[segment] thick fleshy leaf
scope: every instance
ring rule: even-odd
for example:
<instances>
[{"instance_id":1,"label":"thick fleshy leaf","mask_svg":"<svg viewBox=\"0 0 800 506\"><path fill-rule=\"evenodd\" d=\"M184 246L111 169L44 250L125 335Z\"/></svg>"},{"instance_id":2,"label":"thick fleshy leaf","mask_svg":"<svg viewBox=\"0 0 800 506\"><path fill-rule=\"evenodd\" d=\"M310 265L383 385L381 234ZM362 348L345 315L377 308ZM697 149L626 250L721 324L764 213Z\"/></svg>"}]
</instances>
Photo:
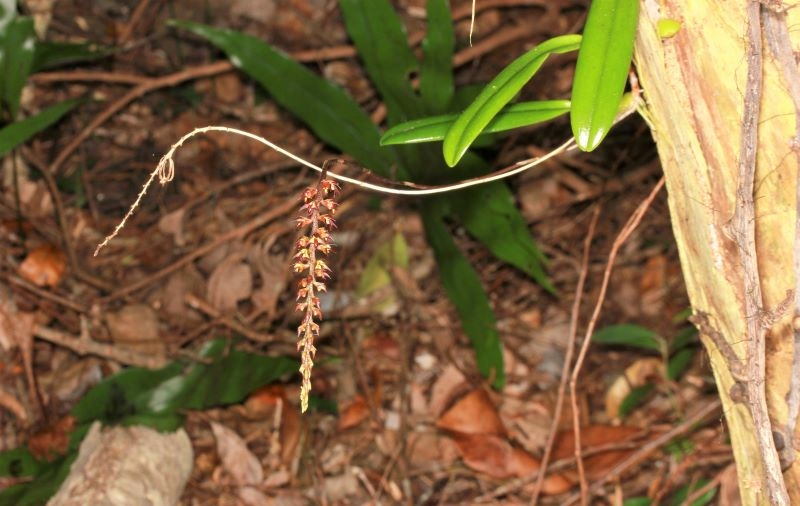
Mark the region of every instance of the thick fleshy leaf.
<instances>
[{"instance_id":1,"label":"thick fleshy leaf","mask_svg":"<svg viewBox=\"0 0 800 506\"><path fill-rule=\"evenodd\" d=\"M32 17L17 17L6 27L2 40L2 99L7 105L11 114L12 118L16 118L19 106L21 91L28 79L31 69L36 40Z\"/></svg>"},{"instance_id":2,"label":"thick fleshy leaf","mask_svg":"<svg viewBox=\"0 0 800 506\"><path fill-rule=\"evenodd\" d=\"M429 113L441 113L446 111L453 98L454 90L454 84L452 68L452 60L455 42L454 28L448 0L427 0L427 33L425 38L422 42L423 55L420 71L420 93L423 101Z\"/></svg>"},{"instance_id":3,"label":"thick fleshy leaf","mask_svg":"<svg viewBox=\"0 0 800 506\"><path fill-rule=\"evenodd\" d=\"M566 100L524 102L508 106L498 113L484 128L480 135L495 133L533 125L547 121L569 112L570 101ZM381 138L381 145L407 144L427 142L442 140L451 126L459 116L458 114L449 114L429 117L406 122L388 129Z\"/></svg>"},{"instance_id":4,"label":"thick fleshy leaf","mask_svg":"<svg viewBox=\"0 0 800 506\"><path fill-rule=\"evenodd\" d=\"M409 78L412 73L418 70L418 62L408 44L404 26L390 3L384 0L340 0L340 5L348 33L356 46L367 73L386 104L389 123L393 124L420 117L425 114L421 99L412 89Z\"/></svg>"},{"instance_id":5,"label":"thick fleshy leaf","mask_svg":"<svg viewBox=\"0 0 800 506\"><path fill-rule=\"evenodd\" d=\"M654 331L638 325L632 324L618 324L606 327L595 332L591 338L594 343L609 345L629 346L661 353L665 352L665 344L662 338Z\"/></svg>"},{"instance_id":6,"label":"thick fleshy leaf","mask_svg":"<svg viewBox=\"0 0 800 506\"><path fill-rule=\"evenodd\" d=\"M4 155L12 149L25 142L33 136L59 120L65 114L71 110L83 100L79 99L71 99L52 106L34 116L13 123L1 129L0 130L0 156Z\"/></svg>"},{"instance_id":7,"label":"thick fleshy leaf","mask_svg":"<svg viewBox=\"0 0 800 506\"><path fill-rule=\"evenodd\" d=\"M572 132L580 149L590 151L597 147L613 124L620 105L630 67L639 11L639 0L592 0L589 11L579 52L573 81L571 119Z\"/></svg>"},{"instance_id":8,"label":"thick fleshy leaf","mask_svg":"<svg viewBox=\"0 0 800 506\"><path fill-rule=\"evenodd\" d=\"M204 37L227 53L232 63L258 81L272 96L277 102L300 118L323 140L352 156L380 175L388 177L390 168L395 162L392 150L380 149L379 142L380 134L366 113L342 90L300 64L256 38L239 32L215 28L200 24L183 21L172 21L172 25L185 29Z\"/></svg>"},{"instance_id":9,"label":"thick fleshy leaf","mask_svg":"<svg viewBox=\"0 0 800 506\"><path fill-rule=\"evenodd\" d=\"M469 233L486 245L496 257L520 269L551 293L555 293L554 287L544 271L545 256L531 236L526 223L516 207L512 193L501 180L464 190L450 197L451 206Z\"/></svg>"},{"instance_id":10,"label":"thick fleshy leaf","mask_svg":"<svg viewBox=\"0 0 800 506\"><path fill-rule=\"evenodd\" d=\"M442 221L447 204L440 196L424 200L422 214L427 239L434 252L443 285L461 320L462 326L474 349L478 367L483 376L492 379L492 385L496 388L502 388L505 383L502 348L496 325L496 319L477 275L469 263L456 246L447 228Z\"/></svg>"},{"instance_id":11,"label":"thick fleshy leaf","mask_svg":"<svg viewBox=\"0 0 800 506\"><path fill-rule=\"evenodd\" d=\"M510 64L493 79L473 102L459 117L449 130L444 140L443 153L446 163L452 167L460 160L466 150L490 122L524 86L541 66L549 55L578 50L582 36L576 35L564 35L547 40L526 53Z\"/></svg>"}]
</instances>

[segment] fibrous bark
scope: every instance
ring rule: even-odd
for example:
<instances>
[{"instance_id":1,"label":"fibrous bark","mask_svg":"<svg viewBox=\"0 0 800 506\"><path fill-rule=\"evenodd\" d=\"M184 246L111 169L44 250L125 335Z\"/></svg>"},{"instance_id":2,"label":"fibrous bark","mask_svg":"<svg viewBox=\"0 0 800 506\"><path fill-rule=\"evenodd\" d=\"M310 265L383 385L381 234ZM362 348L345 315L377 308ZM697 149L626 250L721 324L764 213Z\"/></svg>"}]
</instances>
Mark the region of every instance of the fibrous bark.
<instances>
[{"instance_id":1,"label":"fibrous bark","mask_svg":"<svg viewBox=\"0 0 800 506\"><path fill-rule=\"evenodd\" d=\"M666 179L670 211L688 292L721 396L735 456L744 504L800 504L800 463L796 461L797 409L792 407L798 397L795 332L792 326L796 273L797 176L798 169L796 96L790 91L797 88L788 70L797 70L780 57L770 32L775 25L796 26L800 18L798 9L781 10L780 5L721 1L669 0L643 3L635 60ZM676 19L683 25L676 36L662 40L655 29L659 19ZM789 30L777 44L790 54L800 46L800 32ZM752 189L747 185L748 170L753 183ZM749 150L755 153L748 168Z\"/></svg>"}]
</instances>

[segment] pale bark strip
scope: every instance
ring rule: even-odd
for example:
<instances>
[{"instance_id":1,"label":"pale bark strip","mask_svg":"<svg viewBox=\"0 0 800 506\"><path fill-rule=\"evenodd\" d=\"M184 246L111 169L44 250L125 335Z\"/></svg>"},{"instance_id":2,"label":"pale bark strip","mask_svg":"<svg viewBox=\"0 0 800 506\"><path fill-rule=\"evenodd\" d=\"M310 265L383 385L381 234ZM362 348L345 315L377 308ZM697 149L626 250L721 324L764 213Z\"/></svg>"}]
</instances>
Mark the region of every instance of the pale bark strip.
<instances>
[{"instance_id":1,"label":"pale bark strip","mask_svg":"<svg viewBox=\"0 0 800 506\"><path fill-rule=\"evenodd\" d=\"M763 480L771 503L777 505L789 505L789 499L775 446L766 398L766 358L765 343L767 327L764 317L764 305L758 266L755 233L756 220L754 198L754 187L758 141L758 127L763 80L760 4L752 0L748 6L748 37L747 72L738 169L737 174L738 179L736 204L730 232L735 241L744 275L744 291L743 296L746 327L747 354L745 360L746 403L753 420L763 466Z\"/></svg>"}]
</instances>

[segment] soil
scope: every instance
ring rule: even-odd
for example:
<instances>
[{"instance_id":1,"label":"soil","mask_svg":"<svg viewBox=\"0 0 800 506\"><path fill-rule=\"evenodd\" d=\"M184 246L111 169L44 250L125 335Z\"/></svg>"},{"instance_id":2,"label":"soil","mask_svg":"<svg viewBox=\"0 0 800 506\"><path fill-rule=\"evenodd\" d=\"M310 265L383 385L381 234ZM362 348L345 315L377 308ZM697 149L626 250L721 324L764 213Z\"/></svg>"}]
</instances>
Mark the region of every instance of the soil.
<instances>
[{"instance_id":1,"label":"soil","mask_svg":"<svg viewBox=\"0 0 800 506\"><path fill-rule=\"evenodd\" d=\"M451 231L488 292L504 347L506 386L497 391L477 371L475 355L439 279L438 268L426 240L416 199L372 194L346 184L342 189L314 371L312 393L338 407L299 413L299 374L264 388L241 404L186 414L196 462L180 504L528 504L533 498L538 470L551 435L556 438L539 504L568 504L579 499L581 476L591 489L590 504L619 504L634 496L677 505L689 486L706 485L725 498L737 487L725 431L718 409L695 424L691 415L718 398L703 350L695 341L687 369L675 380L668 379L660 353L629 347L592 344L556 418L563 365L571 345L582 346L588 329L631 323L653 330L669 344L686 327L687 302L664 189L656 194L639 225L617 249L613 246L634 211L643 204L661 177L657 151L642 120L632 117L619 124L595 153L567 153L508 181L532 234L549 259L547 271L557 290L552 295L520 271L501 262L453 221ZM29 115L70 97L88 97L73 113L3 159L1 306L4 338L0 339L0 422L3 450L26 444L39 428L60 418L98 380L130 365L153 366L196 354L206 342L221 337L252 353L297 357L296 279L290 265L297 234L293 224L304 188L317 182L316 174L248 139L214 132L193 138L175 153L176 177L167 185L154 185L116 238L95 257L92 252L123 218L162 155L182 136L196 127L218 124L254 132L315 163L344 155L327 146L205 41L166 25L170 18L186 19L238 30L267 41L343 87L382 125L383 105L361 67L334 0L130 1L62 0L53 4L45 38L54 41L90 42L117 48L111 57L32 75L23 93L22 111ZM470 47L469 1L453 1L461 62L456 69L457 85L486 82L523 51L552 36L581 30L586 2L506 0L479 5ZM497 169L547 152L569 137L569 123L564 119L502 136L491 161ZM568 98L575 54L553 57L521 95L525 99ZM377 251L399 239L408 246L408 264L386 267L387 282L378 296L358 298L357 289ZM229 428L243 443L236 458L258 463L262 473L256 481L239 473L221 447L234 444L211 429L215 423ZM424 1L393 2L417 48L424 30ZM646 385L653 388L624 415L619 407L632 389ZM573 420L581 433L582 474L575 462ZM606 291L602 279L611 260L613 269Z\"/></svg>"}]
</instances>

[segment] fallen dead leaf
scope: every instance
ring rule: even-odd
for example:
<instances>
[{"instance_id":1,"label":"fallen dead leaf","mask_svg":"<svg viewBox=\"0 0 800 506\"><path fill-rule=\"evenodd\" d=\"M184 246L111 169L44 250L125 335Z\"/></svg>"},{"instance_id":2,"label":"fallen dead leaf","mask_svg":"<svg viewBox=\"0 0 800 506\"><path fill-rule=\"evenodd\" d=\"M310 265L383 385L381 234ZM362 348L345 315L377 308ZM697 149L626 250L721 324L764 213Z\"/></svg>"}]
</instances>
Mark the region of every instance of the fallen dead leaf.
<instances>
[{"instance_id":1,"label":"fallen dead leaf","mask_svg":"<svg viewBox=\"0 0 800 506\"><path fill-rule=\"evenodd\" d=\"M443 467L447 467L453 463L459 456L458 448L452 439L439 432L410 432L407 437L406 445L408 448L409 460L409 464L419 466L423 465L427 466L433 463L440 463Z\"/></svg>"},{"instance_id":2,"label":"fallen dead leaf","mask_svg":"<svg viewBox=\"0 0 800 506\"><path fill-rule=\"evenodd\" d=\"M217 449L223 468L237 485L258 485L264 480L264 474L260 461L248 448L245 442L237 433L225 426L212 421L210 425L217 443Z\"/></svg>"},{"instance_id":3,"label":"fallen dead leaf","mask_svg":"<svg viewBox=\"0 0 800 506\"><path fill-rule=\"evenodd\" d=\"M240 254L234 253L220 263L214 270L208 280L207 299L210 304L222 312L231 312L235 310L238 302L251 297L253 286L251 267L242 261Z\"/></svg>"},{"instance_id":4,"label":"fallen dead leaf","mask_svg":"<svg viewBox=\"0 0 800 506\"><path fill-rule=\"evenodd\" d=\"M113 340L131 349L144 353L152 353L163 354L165 350L165 344L160 340L159 323L157 314L150 306L142 304L131 304L114 313L107 313L106 322Z\"/></svg>"},{"instance_id":5,"label":"fallen dead leaf","mask_svg":"<svg viewBox=\"0 0 800 506\"><path fill-rule=\"evenodd\" d=\"M70 437L75 425L75 419L71 416L65 416L56 421L42 430L37 432L28 439L27 446L32 455L37 459L51 461L57 457L66 454L69 444Z\"/></svg>"},{"instance_id":6,"label":"fallen dead leaf","mask_svg":"<svg viewBox=\"0 0 800 506\"><path fill-rule=\"evenodd\" d=\"M184 232L184 217L186 212L186 208L182 207L163 216L159 219L158 226L160 231L172 236L174 244L179 247L183 247L186 243Z\"/></svg>"},{"instance_id":7,"label":"fallen dead leaf","mask_svg":"<svg viewBox=\"0 0 800 506\"><path fill-rule=\"evenodd\" d=\"M337 428L340 432L354 427L362 423L368 417L370 412L368 403L364 397L360 395L356 395L351 402L344 407L340 412Z\"/></svg>"},{"instance_id":8,"label":"fallen dead leaf","mask_svg":"<svg viewBox=\"0 0 800 506\"><path fill-rule=\"evenodd\" d=\"M477 388L468 393L459 400L439 418L436 424L438 428L452 432L462 434L495 435L504 436L506 432L496 408L486 392L481 388Z\"/></svg>"},{"instance_id":9,"label":"fallen dead leaf","mask_svg":"<svg viewBox=\"0 0 800 506\"><path fill-rule=\"evenodd\" d=\"M43 245L30 251L19 267L19 275L38 286L55 287L61 280L66 268L66 257L63 251L54 245Z\"/></svg>"},{"instance_id":10,"label":"fallen dead leaf","mask_svg":"<svg viewBox=\"0 0 800 506\"><path fill-rule=\"evenodd\" d=\"M660 358L652 357L647 357L637 360L626 369L625 372L614 381L607 391L605 397L605 408L607 416L613 420L618 421L620 415L619 411L622 404L633 389L643 386L665 376L664 363Z\"/></svg>"},{"instance_id":11,"label":"fallen dead leaf","mask_svg":"<svg viewBox=\"0 0 800 506\"><path fill-rule=\"evenodd\" d=\"M581 428L581 447L584 452L602 447L633 442L642 431L634 427L599 425L592 425ZM590 480L598 478L605 474L610 469L630 455L635 449L613 449L595 454L583 459L584 467L587 476ZM558 460L574 456L574 434L571 429L559 432L554 443L553 460Z\"/></svg>"},{"instance_id":12,"label":"fallen dead leaf","mask_svg":"<svg viewBox=\"0 0 800 506\"><path fill-rule=\"evenodd\" d=\"M444 412L446 408L459 393L463 393L468 387L466 379L459 369L450 363L444 369L437 379L431 389L431 398L429 404L430 414L434 417L438 417Z\"/></svg>"}]
</instances>

